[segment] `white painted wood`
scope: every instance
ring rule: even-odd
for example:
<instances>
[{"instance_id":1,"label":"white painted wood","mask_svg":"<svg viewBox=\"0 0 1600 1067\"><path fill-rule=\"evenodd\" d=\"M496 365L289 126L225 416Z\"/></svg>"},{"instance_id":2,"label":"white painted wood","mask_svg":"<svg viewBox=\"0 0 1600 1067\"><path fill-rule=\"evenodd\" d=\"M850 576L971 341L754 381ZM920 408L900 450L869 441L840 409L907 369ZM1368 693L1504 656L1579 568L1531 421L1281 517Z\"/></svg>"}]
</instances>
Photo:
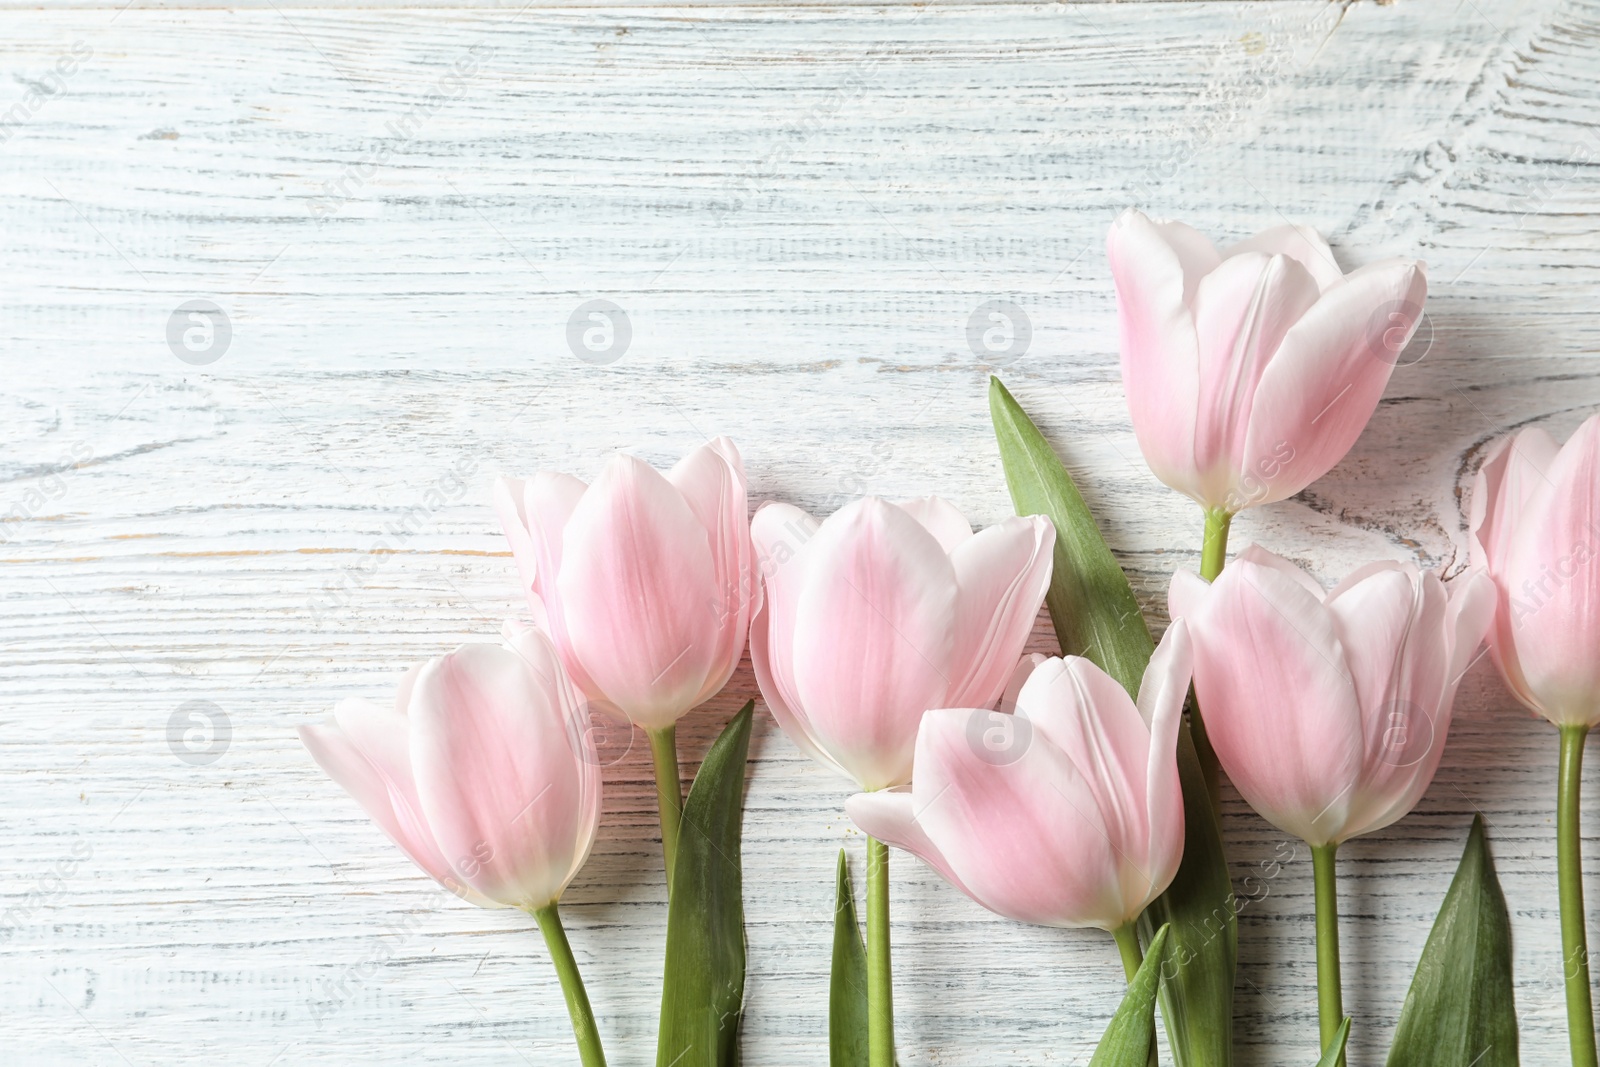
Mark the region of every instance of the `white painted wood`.
<instances>
[{"instance_id":1,"label":"white painted wood","mask_svg":"<svg viewBox=\"0 0 1600 1067\"><path fill-rule=\"evenodd\" d=\"M8 10L0 14L0 340L3 346L0 586L0 890L14 920L0 944L7 1063L575 1063L560 995L531 921L460 905L418 874L301 751L292 731L348 694L382 695L406 663L491 632L516 605L515 580L488 503L492 474L548 466L586 475L615 447L664 463L715 432L743 447L755 494L826 511L858 493L946 495L984 525L1009 511L986 419L986 365L967 347L966 321L982 301L1012 299L1031 317L1032 346L1000 372L1067 456L1160 625L1166 575L1196 561L1198 514L1143 469L1121 401L1103 231L1125 204L1187 219L1224 239L1291 218L1323 228L1347 267L1398 252L1430 261L1432 347L1395 382L1350 458L1300 497L1241 517L1234 533L1313 564L1329 581L1372 555L1462 562L1460 495L1493 435L1536 420L1564 435L1598 404L1597 3L1333 5L1277 0L1256 3L365 11L302 8ZM1380 1064L1412 968L1475 811L1484 811L1514 917L1524 1063L1560 1063L1564 1050L1552 840L1555 732L1517 711L1484 663L1468 677L1440 774L1415 815L1342 851L1346 1003L1357 1019L1351 1063ZM905 1065L1083 1064L1118 998L1119 966L1107 937L1023 928L987 915L903 856L894 865L899 1037ZM862 844L840 813L845 788L799 756L762 713L755 742L745 845L751 972L744 1053L754 1067L823 1064L833 854ZM603 837L564 908L614 1065L652 1063L664 910L647 756L638 746L609 771ZM1241 924L1240 1063L1312 1063L1315 1027L1309 857L1230 798L1226 828L1238 878L1292 853ZM579 362L564 341L571 313L599 297L627 309L633 341L609 367ZM174 308L201 297L225 309L233 339L213 365L180 363L164 339ZM211 766L182 763L167 746L168 719L188 701L211 701L228 715L232 742ZM754 685L747 668L683 730L690 764ZM369 551L413 507L418 527L383 554ZM1600 872L1600 814L1590 802L1588 847Z\"/></svg>"}]
</instances>

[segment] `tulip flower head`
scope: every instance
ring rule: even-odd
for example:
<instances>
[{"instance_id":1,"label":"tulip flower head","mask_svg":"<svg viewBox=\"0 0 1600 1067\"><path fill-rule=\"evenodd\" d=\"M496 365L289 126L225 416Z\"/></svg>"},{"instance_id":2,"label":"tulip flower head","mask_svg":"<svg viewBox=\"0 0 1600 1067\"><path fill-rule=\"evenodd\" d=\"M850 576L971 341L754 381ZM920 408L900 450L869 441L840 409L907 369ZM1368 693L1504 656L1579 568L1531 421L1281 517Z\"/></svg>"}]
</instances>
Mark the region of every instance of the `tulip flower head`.
<instances>
[{"instance_id":1,"label":"tulip flower head","mask_svg":"<svg viewBox=\"0 0 1600 1067\"><path fill-rule=\"evenodd\" d=\"M505 645L469 644L410 669L389 707L359 699L341 701L328 724L300 727L300 737L319 765L363 806L373 820L425 872L456 894L481 906L510 906L534 912L555 902L587 858L598 828L601 797L600 766L588 730L587 710L572 687L549 640L535 630L509 628Z\"/></svg>"},{"instance_id":2,"label":"tulip flower head","mask_svg":"<svg viewBox=\"0 0 1600 1067\"><path fill-rule=\"evenodd\" d=\"M1529 708L1559 726L1600 725L1600 514L1600 416L1591 416L1562 447L1542 428L1532 427L1497 443L1478 472L1471 502L1471 547L1473 561L1486 569L1497 588L1497 610L1489 638L1490 653L1512 693Z\"/></svg>"},{"instance_id":3,"label":"tulip flower head","mask_svg":"<svg viewBox=\"0 0 1600 1067\"><path fill-rule=\"evenodd\" d=\"M986 744L983 734L1011 715L979 709L937 709L924 715L916 740L916 774L910 789L858 794L847 800L846 811L863 832L914 853L979 904L1006 917L1041 925L1119 930L1135 918L1171 883L1181 859L1185 824L1175 745L1190 676L1190 647L1185 625L1178 621L1169 630L1148 665L1136 703L1116 681L1088 659L1032 657L1021 665L1008 744Z\"/></svg>"},{"instance_id":4,"label":"tulip flower head","mask_svg":"<svg viewBox=\"0 0 1600 1067\"><path fill-rule=\"evenodd\" d=\"M536 624L550 635L571 678L592 701L615 707L641 728L663 729L724 687L742 656L750 618L760 599L746 507L746 481L738 451L728 438L719 438L691 452L664 475L634 456L614 455L592 486L564 474L541 471L528 480L498 478L494 490L496 509L515 558Z\"/></svg>"},{"instance_id":5,"label":"tulip flower head","mask_svg":"<svg viewBox=\"0 0 1600 1067\"><path fill-rule=\"evenodd\" d=\"M1398 359L1421 319L1426 290L1424 263L1392 257L1343 275L1323 238L1307 226L1287 226L1268 230L1220 252L1199 232L1179 222L1154 221L1131 209L1112 224L1107 250L1118 296L1123 381L1135 434L1148 464L1160 480L1211 510L1227 513L1293 496L1333 467L1352 446L1369 419Z\"/></svg>"},{"instance_id":6,"label":"tulip flower head","mask_svg":"<svg viewBox=\"0 0 1600 1067\"><path fill-rule=\"evenodd\" d=\"M869 791L909 782L919 723L926 709L947 706L990 707L999 698L1033 625L1049 583L1055 528L1042 516L1009 519L976 535L958 510L937 497L896 504L869 497L853 502L821 523L792 505L769 503L759 509L751 525L766 592L751 631L751 656L762 695L785 733L806 753Z\"/></svg>"},{"instance_id":7,"label":"tulip flower head","mask_svg":"<svg viewBox=\"0 0 1600 1067\"><path fill-rule=\"evenodd\" d=\"M1194 688L1210 740L1226 773L1251 806L1271 823L1315 846L1334 844L1385 827L1410 811L1430 784L1445 744L1457 685L1490 624L1494 586L1476 570L1446 585L1409 563L1382 561L1364 565L1328 593L1302 569L1263 549L1251 545L1210 584L1187 570L1176 573L1168 593L1171 616L1188 620L1194 644Z\"/></svg>"}]
</instances>

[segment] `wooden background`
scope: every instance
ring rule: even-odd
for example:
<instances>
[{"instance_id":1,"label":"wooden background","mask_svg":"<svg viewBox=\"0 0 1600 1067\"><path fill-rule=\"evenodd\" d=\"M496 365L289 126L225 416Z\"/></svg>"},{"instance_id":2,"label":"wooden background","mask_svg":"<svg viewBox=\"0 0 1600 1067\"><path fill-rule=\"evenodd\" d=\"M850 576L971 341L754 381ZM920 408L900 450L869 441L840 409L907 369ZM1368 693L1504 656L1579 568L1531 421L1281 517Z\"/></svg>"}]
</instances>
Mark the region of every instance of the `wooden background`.
<instances>
[{"instance_id":1,"label":"wooden background","mask_svg":"<svg viewBox=\"0 0 1600 1067\"><path fill-rule=\"evenodd\" d=\"M858 494L944 494L984 526L1009 513L986 413L987 354L968 345L967 320L985 300L1013 301L1032 323L1028 350L997 369L1067 457L1160 626L1170 571L1197 563L1199 513L1143 467L1122 406L1104 231L1125 205L1182 218L1225 240L1290 219L1318 226L1347 268L1395 253L1429 261L1429 319L1363 437L1340 467L1295 499L1243 515L1234 530L1335 578L1372 556L1461 565L1463 494L1488 440L1534 421L1563 436L1599 404L1600 5L1596 0L923 5L306 7L268 0L225 8L0 2L0 558L0 1006L6 1062L31 1064L576 1063L555 978L531 920L460 904L417 873L303 752L293 733L347 695L383 696L407 663L493 632L520 600L488 500L493 475L551 467L591 477L609 449L627 448L661 465L719 432L743 447L753 493L826 512ZM1557 1064L1565 1054L1554 875L1554 731L1514 709L1485 661L1467 678L1439 777L1413 816L1342 851L1346 994L1354 1065L1382 1064L1401 998L1475 811L1484 812L1513 914L1524 1063ZM1104 934L1024 928L988 915L903 855L893 868L899 1035L904 1065L1084 1064L1119 997L1120 965ZM745 841L750 972L744 1051L751 1067L823 1065L833 856L846 846L860 878L861 838L841 815L846 786L802 759L759 712ZM600 842L564 908L614 1066L652 1063L665 905L646 753L618 738ZM1242 916L1238 1027L1241 1065L1309 1064L1316 1058L1310 857L1229 796L1226 828L1238 879L1254 873L1268 889ZM568 348L567 320L594 298L625 309L633 338L614 363L593 365ZM180 360L166 338L177 307L201 298L223 309L232 340L203 367ZM747 666L683 730L690 765L755 684ZM169 741L169 723L200 706L227 718L209 764ZM1600 901L1600 771L1588 775L1589 900Z\"/></svg>"}]
</instances>

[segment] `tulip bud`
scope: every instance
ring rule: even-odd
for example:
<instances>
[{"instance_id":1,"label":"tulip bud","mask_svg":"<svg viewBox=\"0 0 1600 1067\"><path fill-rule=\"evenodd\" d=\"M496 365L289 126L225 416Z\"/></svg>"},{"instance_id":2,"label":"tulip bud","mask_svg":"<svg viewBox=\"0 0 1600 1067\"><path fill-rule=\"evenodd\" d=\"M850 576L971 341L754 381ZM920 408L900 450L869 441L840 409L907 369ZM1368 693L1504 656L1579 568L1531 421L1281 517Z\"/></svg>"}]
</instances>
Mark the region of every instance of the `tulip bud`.
<instances>
[{"instance_id":1,"label":"tulip bud","mask_svg":"<svg viewBox=\"0 0 1600 1067\"><path fill-rule=\"evenodd\" d=\"M870 791L910 781L918 723L928 707L991 707L1002 692L1036 618L1050 579L1054 529L1045 517L1012 518L977 535L957 510L937 497L896 505L869 496L848 505L822 523L790 505L768 503L758 510L751 529L761 560L765 601L751 628L751 656L761 693L785 733L807 754Z\"/></svg>"},{"instance_id":2,"label":"tulip bud","mask_svg":"<svg viewBox=\"0 0 1600 1067\"><path fill-rule=\"evenodd\" d=\"M1147 667L1136 704L1119 684L1091 661L1076 656L1024 663L1014 716L987 710L944 709L925 714L916 741L916 773L911 789L859 794L847 800L846 811L863 832L914 853L979 904L1006 917L1041 925L1121 930L1166 889L1181 860L1185 824L1175 745L1190 676L1190 650L1183 622L1171 626ZM977 726L1014 718L1012 743L999 749L982 744Z\"/></svg>"},{"instance_id":3,"label":"tulip bud","mask_svg":"<svg viewBox=\"0 0 1600 1067\"><path fill-rule=\"evenodd\" d=\"M1432 780L1445 744L1457 685L1489 626L1494 588L1483 574L1473 571L1449 585L1409 563L1382 561L1361 566L1327 595L1314 579L1283 558L1252 545L1209 584L1186 570L1176 573L1168 594L1171 616L1187 620L1194 643L1194 688L1210 741L1229 778L1254 809L1271 823L1315 846L1333 844L1385 827L1411 811Z\"/></svg>"},{"instance_id":4,"label":"tulip bud","mask_svg":"<svg viewBox=\"0 0 1600 1067\"><path fill-rule=\"evenodd\" d=\"M665 476L635 457L619 454L610 461L592 487L566 475L542 471L526 481L500 478L494 488L496 509L515 558L535 621L552 638L572 679L591 700L614 706L639 726L659 731L721 690L741 658L751 614L760 601L747 517L745 476L737 449L728 438L719 438L687 455Z\"/></svg>"},{"instance_id":5,"label":"tulip bud","mask_svg":"<svg viewBox=\"0 0 1600 1067\"><path fill-rule=\"evenodd\" d=\"M1491 655L1511 691L1525 705L1558 726L1600 726L1600 548L1600 416L1591 416L1562 447L1543 428L1532 427L1499 442L1480 468L1473 491L1470 520L1472 557L1495 581L1498 607L1489 637Z\"/></svg>"},{"instance_id":6,"label":"tulip bud","mask_svg":"<svg viewBox=\"0 0 1600 1067\"><path fill-rule=\"evenodd\" d=\"M411 669L401 684L392 708L354 698L339 703L329 724L300 727L300 737L320 766L365 808L372 819L429 875L460 896L482 906L513 906L534 912L556 901L587 857L598 829L601 795L599 764L588 730L587 715L548 639L537 631L508 632L507 645L469 644Z\"/></svg>"},{"instance_id":7,"label":"tulip bud","mask_svg":"<svg viewBox=\"0 0 1600 1067\"><path fill-rule=\"evenodd\" d=\"M1211 510L1227 513L1293 496L1333 467L1357 440L1382 394L1400 354L1421 320L1426 291L1425 266L1417 260L1386 259L1343 275L1323 238L1308 227L1279 226L1219 253L1205 236L1182 223L1153 221L1135 210L1118 218L1108 234L1108 253L1118 295L1122 376L1133 427L1146 461L1159 479Z\"/></svg>"}]
</instances>

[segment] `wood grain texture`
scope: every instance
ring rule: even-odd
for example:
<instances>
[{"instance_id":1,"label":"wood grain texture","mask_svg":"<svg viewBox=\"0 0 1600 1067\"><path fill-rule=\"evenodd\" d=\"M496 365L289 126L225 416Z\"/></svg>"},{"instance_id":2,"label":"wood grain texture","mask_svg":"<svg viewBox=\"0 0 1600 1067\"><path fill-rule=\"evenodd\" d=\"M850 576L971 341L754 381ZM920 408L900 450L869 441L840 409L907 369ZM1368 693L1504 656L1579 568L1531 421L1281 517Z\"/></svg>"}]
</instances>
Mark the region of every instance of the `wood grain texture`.
<instances>
[{"instance_id":1,"label":"wood grain texture","mask_svg":"<svg viewBox=\"0 0 1600 1067\"><path fill-rule=\"evenodd\" d=\"M0 36L0 434L0 812L0 995L8 1063L576 1063L556 982L531 921L460 905L420 875L313 765L292 732L347 695L381 696L407 663L494 631L519 603L488 501L492 475L552 467L587 476L616 447L664 464L713 433L743 447L754 495L826 511L859 494L944 494L985 526L1009 512L967 320L988 299L1013 300L1031 319L1031 346L998 370L1066 456L1160 626L1167 575L1197 560L1199 514L1144 469L1122 405L1103 232L1124 205L1183 218L1224 239L1293 218L1322 228L1347 268L1399 252L1430 262L1430 322L1351 456L1298 498L1242 516L1233 534L1310 563L1328 581L1375 555L1460 565L1462 495L1489 439L1534 421L1563 436L1599 404L1600 5L1593 0L1377 5L1268 0L1201 4L409 9L4 10ZM1442 770L1415 815L1340 852L1352 1064L1380 1064L1412 968L1476 810L1484 812L1513 915L1525 1063L1559 1063L1565 1051L1554 882L1554 731L1516 711L1484 662L1466 680ZM893 866L899 1036L905 1065L1083 1064L1118 1000L1120 968L1108 937L1024 928L987 915L903 855ZM861 840L841 815L845 787L799 756L762 710L755 733L745 847L751 971L744 1052L751 1067L823 1065L833 857L844 843L860 872ZM643 739L609 768L603 836L563 909L615 1065L650 1063L666 909ZM1229 797L1225 828L1243 892L1239 1035L1242 1065L1312 1062L1315 1026L1310 857ZM591 366L567 347L568 318L593 298L625 308L633 339L615 363ZM169 319L192 298L217 302L233 333L219 361L192 367L168 349ZM193 700L222 709L232 737L214 764L183 763L168 744L169 719ZM690 765L755 686L747 667L681 730ZM1587 846L1600 873L1600 811L1589 801Z\"/></svg>"}]
</instances>

